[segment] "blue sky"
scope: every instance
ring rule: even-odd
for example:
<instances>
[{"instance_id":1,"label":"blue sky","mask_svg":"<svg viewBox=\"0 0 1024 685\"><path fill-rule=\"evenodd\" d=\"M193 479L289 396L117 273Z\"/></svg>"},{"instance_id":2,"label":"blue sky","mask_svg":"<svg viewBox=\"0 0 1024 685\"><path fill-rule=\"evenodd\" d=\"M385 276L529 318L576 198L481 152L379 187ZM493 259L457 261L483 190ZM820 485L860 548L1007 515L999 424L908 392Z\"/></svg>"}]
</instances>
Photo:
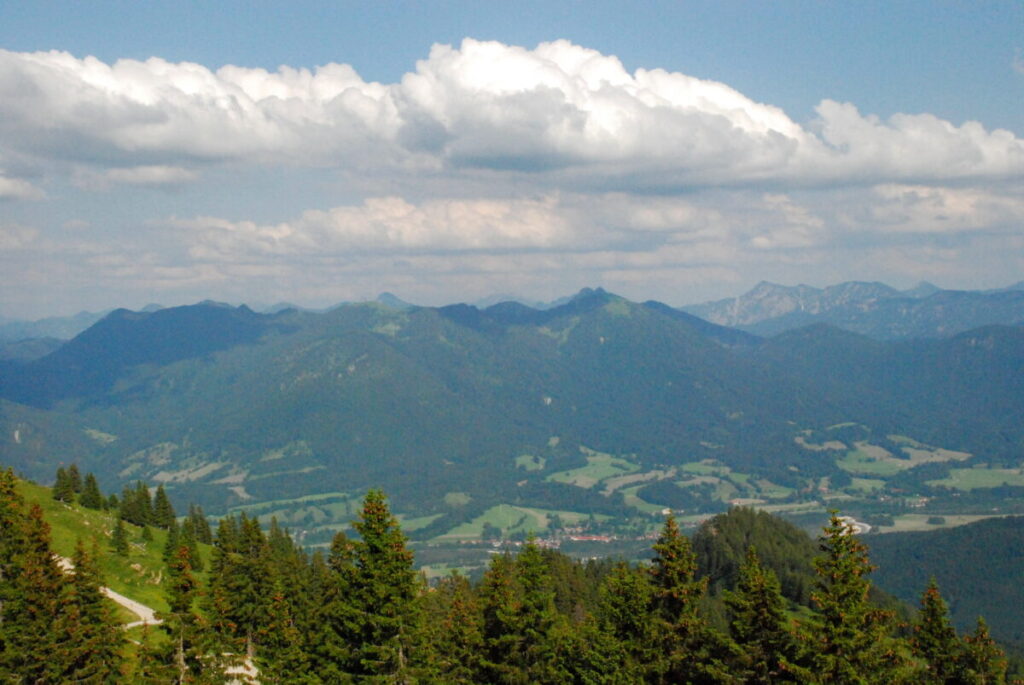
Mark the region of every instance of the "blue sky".
<instances>
[{"instance_id":1,"label":"blue sky","mask_svg":"<svg viewBox=\"0 0 1024 685\"><path fill-rule=\"evenodd\" d=\"M601 285L627 296L679 304L738 294L761 280L825 285L843 280L882 280L903 288L925 279L946 287L995 288L1022 279L1024 263L1024 2L651 2L628 8L613 2L193 3L0 3L0 315L29 318L88 309L213 299L269 303L284 300L319 306L390 290L413 302L441 303L507 293L548 300L585 286Z\"/></svg>"}]
</instances>

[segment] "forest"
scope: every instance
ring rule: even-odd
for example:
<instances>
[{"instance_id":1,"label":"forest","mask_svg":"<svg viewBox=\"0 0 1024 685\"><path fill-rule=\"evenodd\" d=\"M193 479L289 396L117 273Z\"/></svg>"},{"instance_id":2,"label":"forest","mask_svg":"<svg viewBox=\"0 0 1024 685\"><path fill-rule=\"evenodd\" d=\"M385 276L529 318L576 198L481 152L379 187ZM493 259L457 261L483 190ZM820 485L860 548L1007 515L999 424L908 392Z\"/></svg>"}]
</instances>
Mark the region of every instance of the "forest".
<instances>
[{"instance_id":1,"label":"forest","mask_svg":"<svg viewBox=\"0 0 1024 685\"><path fill-rule=\"evenodd\" d=\"M226 516L212 532L197 509L179 521L159 494L153 501L146 488L126 488L121 498L95 498L77 473L59 475L53 498L89 495L91 506L117 506L122 533L127 516L166 530L164 591L169 609L134 642L129 641L102 595L98 556L122 553L116 528L106 550L80 544L65 571L50 546L50 529L37 503L29 506L19 494L13 471L0 472L0 677L9 682L40 683L220 683L233 680L284 683L396 682L403 683L1006 683L1008 661L981 618L973 631L957 635L935 581L922 588L918 610L909 614L872 587L867 549L835 511L812 550L789 524L763 513L738 507L713 519L689 539L671 515L665 519L649 562L575 561L530 539L515 550L497 551L478 582L454 573L431 585L413 567L413 554L383 492L370 489L354 524L355 535L337 534L327 551L307 552L274 522L265 532L254 517Z\"/></svg>"}]
</instances>

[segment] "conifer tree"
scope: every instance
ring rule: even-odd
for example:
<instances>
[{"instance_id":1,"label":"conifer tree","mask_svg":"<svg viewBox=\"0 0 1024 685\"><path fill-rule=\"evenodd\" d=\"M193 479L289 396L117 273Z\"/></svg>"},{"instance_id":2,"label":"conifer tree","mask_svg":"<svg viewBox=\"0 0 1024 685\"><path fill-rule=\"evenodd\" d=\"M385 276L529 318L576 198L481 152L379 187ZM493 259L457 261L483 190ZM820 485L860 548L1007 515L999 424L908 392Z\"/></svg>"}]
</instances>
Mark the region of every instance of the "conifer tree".
<instances>
[{"instance_id":1,"label":"conifer tree","mask_svg":"<svg viewBox=\"0 0 1024 685\"><path fill-rule=\"evenodd\" d=\"M650 676L656 682L686 682L690 681L713 682L727 679L725 661L729 656L729 645L722 636L711 630L697 610L706 590L706 579L696 579L696 558L688 540L680 531L674 517L670 514L654 547L655 557L650 568L653 588L652 618L658 648L650 665Z\"/></svg>"},{"instance_id":2,"label":"conifer tree","mask_svg":"<svg viewBox=\"0 0 1024 685\"><path fill-rule=\"evenodd\" d=\"M513 561L508 554L493 556L489 567L483 578L480 590L482 606L482 624L484 647L482 666L486 682L522 682L525 676L516 664L519 645L522 591L515 578Z\"/></svg>"},{"instance_id":3,"label":"conifer tree","mask_svg":"<svg viewBox=\"0 0 1024 685\"><path fill-rule=\"evenodd\" d=\"M101 590L102 585L94 554L87 554L83 545L79 540L72 561L73 568L66 586L68 591L59 617L53 622L63 659L55 662L51 677L53 682L115 683L121 680L121 650L124 640L124 633L114 619L113 614Z\"/></svg>"},{"instance_id":4,"label":"conifer tree","mask_svg":"<svg viewBox=\"0 0 1024 685\"><path fill-rule=\"evenodd\" d=\"M0 680L18 682L17 670L23 659L19 653L21 624L25 617L21 612L20 588L22 573L20 561L26 545L24 502L15 488L15 479L12 470L0 471Z\"/></svg>"},{"instance_id":5,"label":"conifer tree","mask_svg":"<svg viewBox=\"0 0 1024 685\"><path fill-rule=\"evenodd\" d=\"M189 682L204 671L204 662L200 657L206 652L201 633L200 620L194 611L193 606L197 592L197 582L189 565L187 549L179 548L168 568L168 581L166 587L166 596L169 608L161 627L170 639L169 648L164 658L164 664L173 665L177 682Z\"/></svg>"},{"instance_id":6,"label":"conifer tree","mask_svg":"<svg viewBox=\"0 0 1024 685\"><path fill-rule=\"evenodd\" d=\"M434 592L424 594L422 598L430 603L423 608L424 615L421 620L419 657L417 665L426 680L437 680L442 682L466 685L483 681L483 676L481 660L484 646L480 609L468 580L457 572L440 581Z\"/></svg>"},{"instance_id":7,"label":"conifer tree","mask_svg":"<svg viewBox=\"0 0 1024 685\"><path fill-rule=\"evenodd\" d=\"M413 614L417 585L412 552L406 548L406 539L390 510L383 492L371 489L366 495L360 515L354 526L361 538L355 545L354 596L358 611L356 625L357 635L355 659L359 675L400 680L407 677L411 626L415 623Z\"/></svg>"},{"instance_id":8,"label":"conifer tree","mask_svg":"<svg viewBox=\"0 0 1024 685\"><path fill-rule=\"evenodd\" d=\"M823 555L815 559L815 567L818 577L812 598L819 610L811 627L811 648L814 671L827 682L858 683L889 683L895 679L897 657L888 638L890 615L872 606L868 600L870 585L868 575L874 568L869 561L866 548L856 537L849 526L833 511L818 545Z\"/></svg>"},{"instance_id":9,"label":"conifer tree","mask_svg":"<svg viewBox=\"0 0 1024 685\"><path fill-rule=\"evenodd\" d=\"M102 509L104 505L104 500L95 477L91 472L86 474L80 498L80 504L84 507L97 510Z\"/></svg>"},{"instance_id":10,"label":"conifer tree","mask_svg":"<svg viewBox=\"0 0 1024 685\"><path fill-rule=\"evenodd\" d=\"M964 637L964 650L961 670L959 674L961 682L971 685L1001 685L1006 682L1008 664L1003 651L990 636L986 621L979 616L975 630Z\"/></svg>"},{"instance_id":11,"label":"conifer tree","mask_svg":"<svg viewBox=\"0 0 1024 685\"><path fill-rule=\"evenodd\" d=\"M328 559L317 553L312 558L310 575L313 591L320 595L321 601L315 612L317 629L311 637L311 650L315 656L314 663L318 675L324 683L341 682L352 679L350 672L354 670L353 659L358 610L354 601L353 589L356 570L355 559L355 544L340 530L333 538Z\"/></svg>"},{"instance_id":12,"label":"conifer tree","mask_svg":"<svg viewBox=\"0 0 1024 685\"><path fill-rule=\"evenodd\" d=\"M190 505L189 512L189 518L192 522L196 535L198 541L205 544L212 544L213 538L211 528L207 519L203 512L202 507Z\"/></svg>"},{"instance_id":13,"label":"conifer tree","mask_svg":"<svg viewBox=\"0 0 1024 685\"><path fill-rule=\"evenodd\" d=\"M933 577L921 597L920 610L913 626L913 635L910 641L913 655L925 661L925 671L921 676L923 682L941 685L954 682L959 668L960 654L962 646L949 620L947 606L938 589L935 579Z\"/></svg>"},{"instance_id":14,"label":"conifer tree","mask_svg":"<svg viewBox=\"0 0 1024 685\"><path fill-rule=\"evenodd\" d=\"M654 628L651 615L654 590L649 573L644 569L632 568L622 561L616 565L601 585L598 609L598 619L601 629L613 639L614 643L620 645L624 655L624 675L634 682L640 681L643 670L654 661L654 653L656 649Z\"/></svg>"},{"instance_id":15,"label":"conifer tree","mask_svg":"<svg viewBox=\"0 0 1024 685\"><path fill-rule=\"evenodd\" d=\"M175 513L172 505L164 489L162 484L158 486L153 502L153 512L152 523L157 527L165 529L169 529L176 519Z\"/></svg>"},{"instance_id":16,"label":"conifer tree","mask_svg":"<svg viewBox=\"0 0 1024 685\"><path fill-rule=\"evenodd\" d=\"M177 554L180 541L180 527L175 523L169 527L162 554L163 561L167 564L171 563Z\"/></svg>"},{"instance_id":17,"label":"conifer tree","mask_svg":"<svg viewBox=\"0 0 1024 685\"><path fill-rule=\"evenodd\" d=\"M754 547L749 547L745 563L741 566L735 591L725 591L725 602L731 615L730 634L740 649L740 664L746 672L745 682L764 684L796 681L794 665L798 659L796 640L788 628L784 601L778 579L773 570L762 567Z\"/></svg>"},{"instance_id":18,"label":"conifer tree","mask_svg":"<svg viewBox=\"0 0 1024 685\"><path fill-rule=\"evenodd\" d=\"M20 549L13 559L15 573L11 595L5 603L3 632L4 646L4 670L19 675L17 682L50 682L55 672L60 672L68 659L68 654L60 649L56 627L63 613L64 578L50 547L49 527L43 519L42 508L33 504L23 522L23 532L19 534Z\"/></svg>"},{"instance_id":19,"label":"conifer tree","mask_svg":"<svg viewBox=\"0 0 1024 685\"><path fill-rule=\"evenodd\" d=\"M123 557L127 557L129 553L129 547L127 535L123 519L118 518L112 536L111 547L116 554Z\"/></svg>"},{"instance_id":20,"label":"conifer tree","mask_svg":"<svg viewBox=\"0 0 1024 685\"><path fill-rule=\"evenodd\" d=\"M81 494L83 485L81 475L76 463L72 463L67 470L68 479L70 483L73 493L76 495Z\"/></svg>"},{"instance_id":21,"label":"conifer tree","mask_svg":"<svg viewBox=\"0 0 1024 685\"><path fill-rule=\"evenodd\" d=\"M516 664L531 682L564 682L568 677L567 673L559 669L557 640L565 636L566 630L558 630L561 617L556 611L552 578L540 550L531 536L516 558L515 573L521 589L520 616L517 622L520 630L519 651Z\"/></svg>"},{"instance_id":22,"label":"conifer tree","mask_svg":"<svg viewBox=\"0 0 1024 685\"><path fill-rule=\"evenodd\" d=\"M63 467L59 467L56 473L56 479L52 491L52 496L54 500L67 503L74 501L74 491L72 483L67 471Z\"/></svg>"}]
</instances>

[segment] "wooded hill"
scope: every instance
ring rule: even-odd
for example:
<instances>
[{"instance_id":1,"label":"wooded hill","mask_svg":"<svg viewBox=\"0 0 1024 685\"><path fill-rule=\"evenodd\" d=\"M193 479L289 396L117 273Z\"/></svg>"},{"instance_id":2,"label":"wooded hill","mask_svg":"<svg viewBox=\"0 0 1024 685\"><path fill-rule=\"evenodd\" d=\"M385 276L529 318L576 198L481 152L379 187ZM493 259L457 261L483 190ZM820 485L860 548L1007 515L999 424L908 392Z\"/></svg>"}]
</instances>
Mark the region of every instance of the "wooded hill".
<instances>
[{"instance_id":1,"label":"wooded hill","mask_svg":"<svg viewBox=\"0 0 1024 685\"><path fill-rule=\"evenodd\" d=\"M918 494L953 508L968 500L948 497L974 465L989 470L994 481L969 484L974 499L998 485L1002 512L1024 507L1024 477L1019 472L1024 446L1024 385L1024 328L993 326L938 340L883 343L823 325L764 339L701 320L657 303L635 303L602 291L584 291L564 305L543 311L508 302L481 310L470 306L394 309L375 304L343 306L322 315L291 310L269 315L208 303L141 313L117 310L46 357L0 365L0 448L6 460L27 475L46 482L59 464L77 461L111 491L137 479L163 484L179 507L194 501L213 513L248 510L266 519L274 512L313 542L326 543L347 521L367 487L385 486L417 538L446 536L464 523L478 532L496 505L517 507L538 521L592 516L633 529L666 506L694 513L722 510L735 498L794 505L838 495L868 510Z\"/></svg>"},{"instance_id":2,"label":"wooded hill","mask_svg":"<svg viewBox=\"0 0 1024 685\"><path fill-rule=\"evenodd\" d=\"M813 682L1005 683L1006 661L981 620L970 634L959 636L950 628L943 600L933 585L923 591L920 612L908 626L871 600L870 564L864 546L836 516L823 531L811 569L796 565L810 551L800 531L766 514L739 509L710 520L691 544L669 516L655 544L651 563L575 562L528 541L514 554L497 554L477 585L455 574L429 591L414 571L412 554L382 492L369 491L354 526L358 537L337 534L327 555L307 555L276 525L266 534L253 519L244 516L222 518L214 538L206 582L195 574L196 552L184 542L170 555L162 583L168 604L160 627L143 632L138 650L129 650L100 595L94 553L76 552L73 573L57 568L40 506L27 507L9 470L0 475L0 673L8 680L35 682L223 682L229 669L257 671L262 682L332 683L365 680L460 683Z\"/></svg>"}]
</instances>

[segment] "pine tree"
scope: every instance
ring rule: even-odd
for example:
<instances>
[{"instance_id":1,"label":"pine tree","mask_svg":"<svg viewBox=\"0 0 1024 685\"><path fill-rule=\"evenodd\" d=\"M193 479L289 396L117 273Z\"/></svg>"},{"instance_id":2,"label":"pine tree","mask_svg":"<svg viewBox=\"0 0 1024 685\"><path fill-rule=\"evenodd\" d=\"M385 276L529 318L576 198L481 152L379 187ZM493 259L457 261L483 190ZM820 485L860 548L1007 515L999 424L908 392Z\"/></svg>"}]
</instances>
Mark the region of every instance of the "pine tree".
<instances>
[{"instance_id":1,"label":"pine tree","mask_svg":"<svg viewBox=\"0 0 1024 685\"><path fill-rule=\"evenodd\" d=\"M127 535L123 520L119 518L113 531L111 543L111 547L116 554L123 557L127 557L129 553L129 547Z\"/></svg>"},{"instance_id":2,"label":"pine tree","mask_svg":"<svg viewBox=\"0 0 1024 685\"><path fill-rule=\"evenodd\" d=\"M175 523L176 519L175 513L172 504L167 496L162 484L158 486L153 503L153 512L152 523L157 527L165 529L169 529L171 525Z\"/></svg>"},{"instance_id":3,"label":"pine tree","mask_svg":"<svg viewBox=\"0 0 1024 685\"><path fill-rule=\"evenodd\" d=\"M60 617L53 622L63 658L55 663L50 675L53 682L115 683L121 680L121 650L124 640L124 635L101 591L102 582L93 555L87 554L83 545L79 541L72 559L73 570L67 585L68 591Z\"/></svg>"},{"instance_id":4,"label":"pine tree","mask_svg":"<svg viewBox=\"0 0 1024 685\"><path fill-rule=\"evenodd\" d=\"M976 630L964 637L964 650L960 677L961 681L970 685L1001 685L1006 682L1007 668L1008 664L1003 651L990 636L986 622L983 618L978 617Z\"/></svg>"},{"instance_id":5,"label":"pine tree","mask_svg":"<svg viewBox=\"0 0 1024 685\"><path fill-rule=\"evenodd\" d=\"M104 508L104 500L95 477L91 472L86 474L80 498L80 504L84 507L97 510Z\"/></svg>"},{"instance_id":6,"label":"pine tree","mask_svg":"<svg viewBox=\"0 0 1024 685\"><path fill-rule=\"evenodd\" d=\"M67 503L74 501L74 491L72 483L67 471L62 467L57 469L55 483L52 489L52 496L54 500Z\"/></svg>"},{"instance_id":7,"label":"pine tree","mask_svg":"<svg viewBox=\"0 0 1024 685\"><path fill-rule=\"evenodd\" d=\"M15 479L12 470L0 471L0 681L19 682L18 669L24 659L20 653L22 621L26 618L21 611L21 593L22 569L20 564L26 545L24 501L15 489Z\"/></svg>"},{"instance_id":8,"label":"pine tree","mask_svg":"<svg viewBox=\"0 0 1024 685\"><path fill-rule=\"evenodd\" d=\"M359 520L353 524L362 539L355 543L355 567L353 590L358 611L356 625L357 635L355 659L359 675L401 680L407 676L410 630L414 622L413 614L417 585L412 552L406 548L406 539L389 508L384 494L379 490L370 490L365 497Z\"/></svg>"},{"instance_id":9,"label":"pine tree","mask_svg":"<svg viewBox=\"0 0 1024 685\"><path fill-rule=\"evenodd\" d=\"M922 682L943 685L954 682L959 668L961 644L949 620L947 606L940 593L933 577L921 597L920 610L913 626L913 635L910 641L913 654L925 662L925 672L922 676Z\"/></svg>"},{"instance_id":10,"label":"pine tree","mask_svg":"<svg viewBox=\"0 0 1024 685\"><path fill-rule=\"evenodd\" d=\"M67 654L60 649L56 627L63 618L64 578L50 547L49 527L43 519L42 509L34 504L22 522L22 532L18 534L20 549L11 561L16 574L12 579L13 592L4 608L4 656L3 671L18 674L17 682L51 682L53 673L60 672L67 661Z\"/></svg>"},{"instance_id":11,"label":"pine tree","mask_svg":"<svg viewBox=\"0 0 1024 685\"><path fill-rule=\"evenodd\" d=\"M811 594L819 612L811 627L811 649L814 671L827 682L844 683L889 683L893 680L898 658L888 637L891 615L875 608L868 601L870 582L867 576L874 568L869 561L866 548L853 534L849 526L833 511L819 546L823 555L814 560L817 575L816 590Z\"/></svg>"},{"instance_id":12,"label":"pine tree","mask_svg":"<svg viewBox=\"0 0 1024 685\"><path fill-rule=\"evenodd\" d=\"M180 541L180 527L175 523L169 527L162 554L163 561L169 565L177 555Z\"/></svg>"},{"instance_id":13,"label":"pine tree","mask_svg":"<svg viewBox=\"0 0 1024 685\"><path fill-rule=\"evenodd\" d=\"M189 513L189 517L192 521L196 536L198 541L205 544L212 544L213 540L212 532L208 520L204 514L201 506L196 506L190 505Z\"/></svg>"},{"instance_id":14,"label":"pine tree","mask_svg":"<svg viewBox=\"0 0 1024 685\"><path fill-rule=\"evenodd\" d=\"M724 660L730 657L728 644L724 637L712 630L698 613L699 604L706 590L706 579L696 579L696 559L688 539L680 532L674 516L669 515L654 547L655 555L650 571L653 588L652 620L658 648L650 665L649 676L656 682L714 682L727 679Z\"/></svg>"},{"instance_id":15,"label":"pine tree","mask_svg":"<svg viewBox=\"0 0 1024 685\"><path fill-rule=\"evenodd\" d=\"M69 467L67 473L68 477L73 493L76 495L81 494L83 485L80 473L76 463L72 463Z\"/></svg>"},{"instance_id":16,"label":"pine tree","mask_svg":"<svg viewBox=\"0 0 1024 685\"><path fill-rule=\"evenodd\" d=\"M482 608L482 628L484 644L482 668L485 675L484 682L525 682L525 676L517 664L519 651L522 590L514 576L514 565L510 556L504 554L492 557L489 567L483 578L480 589Z\"/></svg>"},{"instance_id":17,"label":"pine tree","mask_svg":"<svg viewBox=\"0 0 1024 685\"><path fill-rule=\"evenodd\" d=\"M725 603L731 615L730 634L740 649L742 667L746 671L745 682L766 684L797 681L793 666L798 660L796 640L789 629L780 584L774 572L763 567L754 547L749 547L745 563L741 565L735 591L725 591Z\"/></svg>"},{"instance_id":18,"label":"pine tree","mask_svg":"<svg viewBox=\"0 0 1024 685\"><path fill-rule=\"evenodd\" d=\"M644 569L632 568L622 561L614 567L601 585L598 618L602 631L610 636L615 644L619 645L624 655L623 673L630 680L636 682L641 680L641 673L653 662L656 643L652 618L653 590L650 574Z\"/></svg>"},{"instance_id":19,"label":"pine tree","mask_svg":"<svg viewBox=\"0 0 1024 685\"><path fill-rule=\"evenodd\" d=\"M515 574L521 589L520 616L517 622L520 630L519 652L516 664L531 682L563 682L569 677L567 673L559 669L557 640L565 636L566 630L559 631L562 617L556 611L554 590L551 575L539 549L531 537L523 547L516 559Z\"/></svg>"},{"instance_id":20,"label":"pine tree","mask_svg":"<svg viewBox=\"0 0 1024 685\"><path fill-rule=\"evenodd\" d=\"M467 684L481 682L483 678L481 659L484 645L480 609L468 580L457 572L439 581L434 593L427 593L422 597L431 604L424 607L420 628L420 646L417 666L423 671L423 679L456 684Z\"/></svg>"}]
</instances>

